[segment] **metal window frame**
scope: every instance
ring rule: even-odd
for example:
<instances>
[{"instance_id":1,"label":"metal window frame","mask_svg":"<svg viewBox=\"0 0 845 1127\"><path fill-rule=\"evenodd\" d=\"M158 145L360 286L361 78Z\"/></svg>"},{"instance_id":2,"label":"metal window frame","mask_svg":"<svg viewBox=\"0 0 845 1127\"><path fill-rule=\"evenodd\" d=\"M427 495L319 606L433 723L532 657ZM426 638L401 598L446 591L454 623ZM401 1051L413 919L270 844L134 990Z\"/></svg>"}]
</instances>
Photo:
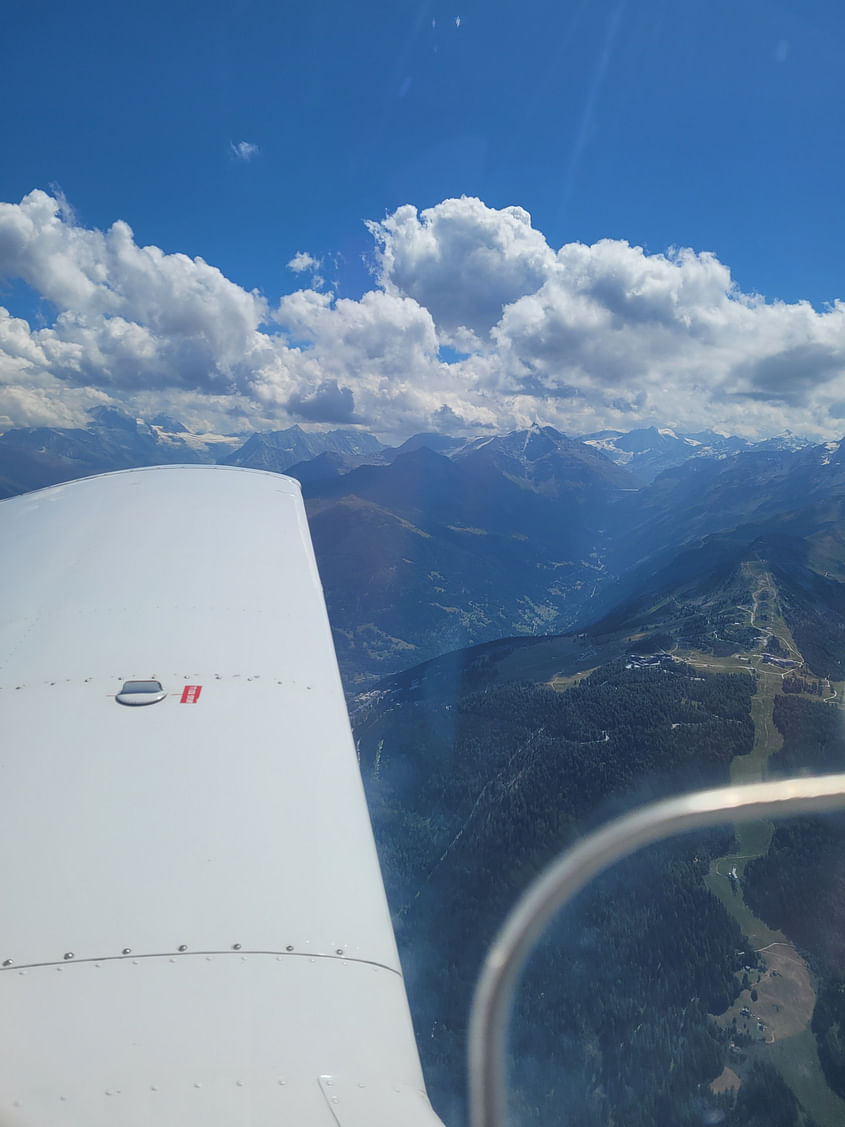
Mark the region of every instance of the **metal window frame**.
<instances>
[{"instance_id":1,"label":"metal window frame","mask_svg":"<svg viewBox=\"0 0 845 1127\"><path fill-rule=\"evenodd\" d=\"M725 787L697 792L650 804L604 826L551 862L527 889L510 913L489 950L475 994L470 1023L468 1054L471 1127L505 1127L507 1121L505 1040L515 984L534 945L552 916L594 877L633 852L678 833L727 822L734 823L845 809L845 774Z\"/></svg>"}]
</instances>

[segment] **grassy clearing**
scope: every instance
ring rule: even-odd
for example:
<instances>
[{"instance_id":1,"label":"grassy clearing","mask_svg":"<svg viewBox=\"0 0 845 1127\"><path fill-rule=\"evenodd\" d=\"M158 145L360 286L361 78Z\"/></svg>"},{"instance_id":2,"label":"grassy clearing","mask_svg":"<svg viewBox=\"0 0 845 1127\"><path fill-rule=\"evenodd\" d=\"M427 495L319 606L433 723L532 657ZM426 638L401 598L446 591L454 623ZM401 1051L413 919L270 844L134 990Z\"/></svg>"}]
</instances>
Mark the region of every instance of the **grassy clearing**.
<instances>
[{"instance_id":1,"label":"grassy clearing","mask_svg":"<svg viewBox=\"0 0 845 1127\"><path fill-rule=\"evenodd\" d=\"M570 676L566 676L562 674L556 674L551 680L547 682L548 686L558 692L564 692L571 687L587 677L595 671L596 667L581 671Z\"/></svg>"},{"instance_id":2,"label":"grassy clearing","mask_svg":"<svg viewBox=\"0 0 845 1127\"><path fill-rule=\"evenodd\" d=\"M750 1006L750 993L745 990L725 1018L737 1017L743 1003L766 1022L765 1037L774 1036L773 1043L760 1044L754 1049L774 1066L818 1127L841 1127L845 1120L845 1103L828 1086L820 1065L815 1038L808 1026L815 998L805 964L785 935L768 927L744 903L741 880L748 861L767 852L774 828L768 821L735 826L736 851L713 862L704 881L738 923L754 949L780 944L765 957L778 969L778 977L766 977L765 989L758 983L758 1004ZM736 757L731 764L731 782L739 784L765 780L768 758L782 747L783 740L773 721L774 698L780 690L782 676L762 663L762 654L754 653L744 668L754 667L759 684L752 700L752 717L756 737L750 754ZM775 634L788 651L800 662L801 656L780 611L773 578L762 565L748 564L749 576L757 583L748 623ZM841 706L845 687L837 684L830 686ZM735 888L727 875L734 865L740 882ZM790 989L802 995L797 1000L788 993ZM793 1032L796 1022L806 1028ZM789 1030L789 1036L778 1035Z\"/></svg>"},{"instance_id":3,"label":"grassy clearing","mask_svg":"<svg viewBox=\"0 0 845 1127\"><path fill-rule=\"evenodd\" d=\"M735 833L738 859L737 863L738 875L742 877L747 860L753 857L761 856L767 852L774 832L773 823L766 821L759 822L738 824L735 827Z\"/></svg>"},{"instance_id":4,"label":"grassy clearing","mask_svg":"<svg viewBox=\"0 0 845 1127\"><path fill-rule=\"evenodd\" d=\"M782 932L770 928L751 911L745 903L740 886L734 892L727 874L735 862L738 871L746 860L736 855L731 855L717 859L711 863L710 870L705 878L705 885L720 901L729 913L735 918L751 947L755 950L776 942L789 942Z\"/></svg>"},{"instance_id":5,"label":"grassy clearing","mask_svg":"<svg viewBox=\"0 0 845 1127\"><path fill-rule=\"evenodd\" d=\"M805 1031L810 1022L815 1004L815 994L806 963L789 943L774 943L764 952L759 969L747 972L750 986L742 990L732 1006L714 1020L724 1028L736 1027L737 1032L750 1036L757 1045L771 1045ZM763 1030L759 1029L758 1022L763 1024Z\"/></svg>"},{"instance_id":6,"label":"grassy clearing","mask_svg":"<svg viewBox=\"0 0 845 1127\"><path fill-rule=\"evenodd\" d=\"M740 1078L734 1070L726 1065L722 1073L710 1083L710 1089L714 1094L718 1094L727 1091L735 1092L740 1086L741 1082Z\"/></svg>"},{"instance_id":7,"label":"grassy clearing","mask_svg":"<svg viewBox=\"0 0 845 1127\"><path fill-rule=\"evenodd\" d=\"M751 751L748 755L735 757L731 765L731 782L738 783L762 781L766 776L766 760L782 747L783 739L772 718L775 697L781 687L781 679L779 675L762 675L758 676L758 688L752 699L751 712L755 730L755 740Z\"/></svg>"},{"instance_id":8,"label":"grassy clearing","mask_svg":"<svg viewBox=\"0 0 845 1127\"><path fill-rule=\"evenodd\" d=\"M815 1121L818 1127L841 1127L845 1120L845 1102L829 1088L821 1068L815 1038L810 1029L806 1030L766 1047L767 1059L772 1063L792 1090L806 1111Z\"/></svg>"},{"instance_id":9,"label":"grassy clearing","mask_svg":"<svg viewBox=\"0 0 845 1127\"><path fill-rule=\"evenodd\" d=\"M750 673L753 669L749 658L745 655L716 656L701 650L676 647L673 651L673 656L683 662L711 672L724 673Z\"/></svg>"},{"instance_id":10,"label":"grassy clearing","mask_svg":"<svg viewBox=\"0 0 845 1127\"><path fill-rule=\"evenodd\" d=\"M735 919L755 949L777 942L786 942L784 934L768 927L745 905L741 884L746 864L751 860L767 853L773 832L773 825L767 821L736 824L734 828L736 847L732 853L719 858L712 863L706 881L707 886ZM779 675L759 673L757 683L757 689L751 701L751 712L755 735L751 753L733 758L730 769L730 781L736 785L762 781L766 775L766 764L769 757L782 746L782 737L772 719L774 699L782 684ZM740 882L735 889L727 875L735 865Z\"/></svg>"}]
</instances>

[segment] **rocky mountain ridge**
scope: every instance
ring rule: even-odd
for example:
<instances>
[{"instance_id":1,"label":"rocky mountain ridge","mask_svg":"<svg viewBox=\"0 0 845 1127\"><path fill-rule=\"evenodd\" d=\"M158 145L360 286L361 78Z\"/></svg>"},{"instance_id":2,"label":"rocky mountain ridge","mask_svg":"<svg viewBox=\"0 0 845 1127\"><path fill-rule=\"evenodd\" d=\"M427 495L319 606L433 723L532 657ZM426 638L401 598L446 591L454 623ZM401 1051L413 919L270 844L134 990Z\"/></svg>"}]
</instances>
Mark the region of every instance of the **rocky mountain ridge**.
<instances>
[{"instance_id":1,"label":"rocky mountain ridge","mask_svg":"<svg viewBox=\"0 0 845 1127\"><path fill-rule=\"evenodd\" d=\"M727 536L749 544L754 529L812 505L832 504L845 494L845 458L840 444L802 445L787 437L745 449L716 449L713 435L681 436L651 428L612 438L616 448L649 455L662 443L676 459L682 446L689 456L646 482L595 444L609 438L580 441L547 426L470 440L423 433L394 448L359 430L312 431L297 427L247 438L192 435L177 419L158 415L148 423L100 407L87 429L23 428L0 435L0 483L7 495L87 474L163 462L218 462L292 474L301 481L343 674L350 691L446 651L514 635L528 636L561 633L607 615L648 587L652 577L682 566L672 562L714 537Z\"/></svg>"}]
</instances>

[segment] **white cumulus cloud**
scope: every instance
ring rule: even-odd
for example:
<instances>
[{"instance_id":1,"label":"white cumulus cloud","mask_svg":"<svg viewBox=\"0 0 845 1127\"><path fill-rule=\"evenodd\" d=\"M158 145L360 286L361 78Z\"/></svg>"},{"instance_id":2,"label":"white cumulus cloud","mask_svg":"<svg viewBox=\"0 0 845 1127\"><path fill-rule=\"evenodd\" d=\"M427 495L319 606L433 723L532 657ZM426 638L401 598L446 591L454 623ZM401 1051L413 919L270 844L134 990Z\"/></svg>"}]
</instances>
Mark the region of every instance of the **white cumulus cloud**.
<instances>
[{"instance_id":1,"label":"white cumulus cloud","mask_svg":"<svg viewBox=\"0 0 845 1127\"><path fill-rule=\"evenodd\" d=\"M456 338L459 344L465 344L468 334L475 340L484 339L501 317L505 306L542 286L555 257L541 233L532 228L529 214L519 206L497 211L487 207L478 199L450 199L419 214L411 205L402 206L382 221L367 224L376 242L377 279L386 292L412 297L431 312L444 338Z\"/></svg>"},{"instance_id":2,"label":"white cumulus cloud","mask_svg":"<svg viewBox=\"0 0 845 1127\"><path fill-rule=\"evenodd\" d=\"M320 273L324 260L316 258L307 252L298 252L287 264L287 268L297 274L311 273L310 283L312 289L321 289L326 281Z\"/></svg>"},{"instance_id":3,"label":"white cumulus cloud","mask_svg":"<svg viewBox=\"0 0 845 1127\"><path fill-rule=\"evenodd\" d=\"M298 252L287 264L287 268L296 273L319 270L322 264L320 259L318 259L306 252Z\"/></svg>"},{"instance_id":4,"label":"white cumulus cloud","mask_svg":"<svg viewBox=\"0 0 845 1127\"><path fill-rule=\"evenodd\" d=\"M288 425L293 420L364 425L394 439L424 428L504 429L540 419L571 433L656 422L690 430L710 426L756 436L784 429L829 437L839 435L845 413L845 305L838 302L819 312L806 302L770 302L737 289L727 266L705 250L671 249L656 255L617 239L553 248L520 206L494 210L475 198L449 199L423 212L407 204L369 227L375 241L375 286L357 301L323 291L320 260L301 250L287 265L304 286L271 305L263 295L241 288L204 260L137 245L130 226L119 220L104 232L83 227L62 199L35 190L17 204L0 203L0 278L22 280L57 310L52 323L38 329L0 307L0 426L83 422L86 408L104 402L119 402L142 414L166 409L193 425L221 431Z\"/></svg>"}]
</instances>

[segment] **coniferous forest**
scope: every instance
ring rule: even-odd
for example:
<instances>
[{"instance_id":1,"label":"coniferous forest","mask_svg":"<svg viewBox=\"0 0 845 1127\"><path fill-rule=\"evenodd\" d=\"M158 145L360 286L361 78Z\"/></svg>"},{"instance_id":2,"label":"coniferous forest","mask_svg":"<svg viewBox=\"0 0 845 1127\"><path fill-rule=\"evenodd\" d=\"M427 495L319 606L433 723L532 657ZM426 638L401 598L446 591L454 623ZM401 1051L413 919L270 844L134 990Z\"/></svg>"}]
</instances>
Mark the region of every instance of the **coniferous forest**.
<instances>
[{"instance_id":1,"label":"coniferous forest","mask_svg":"<svg viewBox=\"0 0 845 1127\"><path fill-rule=\"evenodd\" d=\"M793 819L776 826L769 852L746 868L745 900L770 926L783 929L806 954L818 980L817 1001L811 1025L818 1044L819 1057L830 1087L845 1098L845 814ZM788 775L842 771L845 767L845 735L842 728L842 713L834 705L792 695L775 697L774 719L784 738L783 747L769 762L773 773Z\"/></svg>"},{"instance_id":2,"label":"coniferous forest","mask_svg":"<svg viewBox=\"0 0 845 1127\"><path fill-rule=\"evenodd\" d=\"M415 683L412 691L395 693L356 715L356 737L432 1100L446 1123L464 1123L466 1029L473 988L487 947L514 900L543 865L580 834L634 805L671 793L725 783L731 758L749 751L754 740L749 705L755 685L752 675L707 674L668 659L640 668L618 662L598 669L563 693L535 684L493 684L459 697ZM712 1094L708 1084L725 1067L727 1039L706 1014L723 1012L739 992L736 971L753 958L737 925L702 883L711 858L727 851L732 834L720 831L663 843L625 861L588 888L544 937L527 968L511 1027L513 1120L526 1125L615 1123L647 1127L723 1122L738 1127L759 1123L760 1105ZM806 1122L779 1100L784 1127Z\"/></svg>"}]
</instances>

